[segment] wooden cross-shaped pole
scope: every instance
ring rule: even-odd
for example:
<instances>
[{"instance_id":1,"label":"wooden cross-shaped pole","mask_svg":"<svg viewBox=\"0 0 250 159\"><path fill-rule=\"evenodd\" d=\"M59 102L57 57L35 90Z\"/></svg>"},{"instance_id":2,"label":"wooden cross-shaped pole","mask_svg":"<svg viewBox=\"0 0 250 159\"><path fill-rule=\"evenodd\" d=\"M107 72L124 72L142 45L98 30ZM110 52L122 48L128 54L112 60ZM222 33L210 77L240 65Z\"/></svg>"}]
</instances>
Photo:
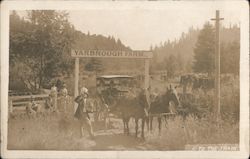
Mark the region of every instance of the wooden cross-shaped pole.
<instances>
[{"instance_id":1,"label":"wooden cross-shaped pole","mask_svg":"<svg viewBox=\"0 0 250 159\"><path fill-rule=\"evenodd\" d=\"M219 10L216 10L216 18L211 19L211 20L215 20L215 30L216 28L215 37L216 35L215 40L215 102L217 109L217 121L220 117L220 110L221 112L220 103L220 20L222 20L225 18L220 18L220 14Z\"/></svg>"}]
</instances>

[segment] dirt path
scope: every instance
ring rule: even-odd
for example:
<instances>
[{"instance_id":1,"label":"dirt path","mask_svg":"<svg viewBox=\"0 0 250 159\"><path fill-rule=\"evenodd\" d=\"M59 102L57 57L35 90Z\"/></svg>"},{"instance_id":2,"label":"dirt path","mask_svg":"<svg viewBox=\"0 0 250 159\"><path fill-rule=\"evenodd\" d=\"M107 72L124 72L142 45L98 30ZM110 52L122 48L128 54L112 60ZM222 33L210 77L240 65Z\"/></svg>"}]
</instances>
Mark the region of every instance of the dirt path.
<instances>
[{"instance_id":1,"label":"dirt path","mask_svg":"<svg viewBox=\"0 0 250 159\"><path fill-rule=\"evenodd\" d=\"M96 138L92 141L94 144L88 148L95 150L145 150L150 148L150 146L152 150L152 146L151 146L147 144L139 138L135 138L135 137L131 135L129 136L125 135L120 131L116 129L109 129L111 130L103 131L99 131L95 132Z\"/></svg>"},{"instance_id":2,"label":"dirt path","mask_svg":"<svg viewBox=\"0 0 250 159\"><path fill-rule=\"evenodd\" d=\"M130 122L130 128L131 132L130 136L124 135L123 132L123 125L121 119L112 119L112 123L111 128L105 130L102 123L93 123L95 136L94 140L90 139L86 132L84 137L80 138L80 134L78 122L75 120L69 120L59 119L55 117L50 118L42 119L13 119L9 120L8 137L8 148L20 150L20 149L31 150L158 150L159 148L155 145L146 141L144 141L140 138L135 138L134 133L135 135L133 121Z\"/></svg>"}]
</instances>

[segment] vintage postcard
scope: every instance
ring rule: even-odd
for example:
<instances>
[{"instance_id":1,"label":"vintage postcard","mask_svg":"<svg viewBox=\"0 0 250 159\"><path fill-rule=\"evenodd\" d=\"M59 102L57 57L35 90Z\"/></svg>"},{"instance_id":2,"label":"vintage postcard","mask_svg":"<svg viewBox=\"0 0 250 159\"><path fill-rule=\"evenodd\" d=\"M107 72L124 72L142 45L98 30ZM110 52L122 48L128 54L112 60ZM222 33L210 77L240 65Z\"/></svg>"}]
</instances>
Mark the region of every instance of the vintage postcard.
<instances>
[{"instance_id":1,"label":"vintage postcard","mask_svg":"<svg viewBox=\"0 0 250 159\"><path fill-rule=\"evenodd\" d=\"M247 1L93 1L2 1L1 6L1 157L6 158L186 158L192 159L197 158L248 158L249 154L249 10Z\"/></svg>"}]
</instances>

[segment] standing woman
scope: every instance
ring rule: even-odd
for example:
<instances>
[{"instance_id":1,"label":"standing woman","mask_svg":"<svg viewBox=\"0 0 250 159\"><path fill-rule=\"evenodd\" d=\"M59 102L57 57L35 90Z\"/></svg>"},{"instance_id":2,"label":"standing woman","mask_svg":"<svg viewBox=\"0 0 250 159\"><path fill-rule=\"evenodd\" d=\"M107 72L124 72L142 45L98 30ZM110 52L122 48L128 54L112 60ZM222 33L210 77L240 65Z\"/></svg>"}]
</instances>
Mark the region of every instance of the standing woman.
<instances>
[{"instance_id":1,"label":"standing woman","mask_svg":"<svg viewBox=\"0 0 250 159\"><path fill-rule=\"evenodd\" d=\"M82 138L83 136L83 128L85 127L87 130L89 134L91 139L94 139L94 135L90 119L89 113L87 109L88 88L82 87L80 93L80 95L75 98L75 102L78 103L78 106L76 111L74 115L79 121L80 123L80 132Z\"/></svg>"},{"instance_id":2,"label":"standing woman","mask_svg":"<svg viewBox=\"0 0 250 159\"><path fill-rule=\"evenodd\" d=\"M50 95L53 107L53 110L57 112L57 87L54 85L56 84L54 84L51 89Z\"/></svg>"},{"instance_id":3,"label":"standing woman","mask_svg":"<svg viewBox=\"0 0 250 159\"><path fill-rule=\"evenodd\" d=\"M68 92L66 86L66 84L63 84L63 87L61 91L62 97L62 103L63 107L62 110L65 114L68 110L66 109L68 109L67 107L68 101Z\"/></svg>"}]
</instances>

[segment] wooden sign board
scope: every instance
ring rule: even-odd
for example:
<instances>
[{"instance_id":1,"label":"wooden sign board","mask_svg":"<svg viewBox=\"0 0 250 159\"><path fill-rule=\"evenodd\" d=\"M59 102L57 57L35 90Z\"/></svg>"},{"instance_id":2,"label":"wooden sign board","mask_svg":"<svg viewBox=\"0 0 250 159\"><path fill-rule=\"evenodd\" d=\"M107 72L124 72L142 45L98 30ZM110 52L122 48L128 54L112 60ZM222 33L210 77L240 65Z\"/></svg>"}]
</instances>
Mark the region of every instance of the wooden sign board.
<instances>
[{"instance_id":1,"label":"wooden sign board","mask_svg":"<svg viewBox=\"0 0 250 159\"><path fill-rule=\"evenodd\" d=\"M118 51L100 50L78 50L72 49L71 52L71 56L74 57L78 58L87 57L91 57L108 58L140 58L145 59L152 58L153 56L152 52L148 51Z\"/></svg>"}]
</instances>

